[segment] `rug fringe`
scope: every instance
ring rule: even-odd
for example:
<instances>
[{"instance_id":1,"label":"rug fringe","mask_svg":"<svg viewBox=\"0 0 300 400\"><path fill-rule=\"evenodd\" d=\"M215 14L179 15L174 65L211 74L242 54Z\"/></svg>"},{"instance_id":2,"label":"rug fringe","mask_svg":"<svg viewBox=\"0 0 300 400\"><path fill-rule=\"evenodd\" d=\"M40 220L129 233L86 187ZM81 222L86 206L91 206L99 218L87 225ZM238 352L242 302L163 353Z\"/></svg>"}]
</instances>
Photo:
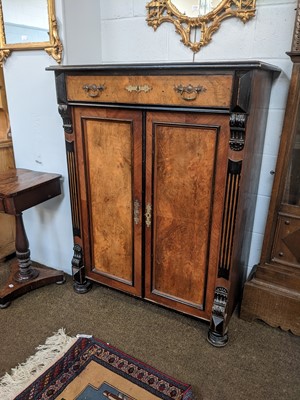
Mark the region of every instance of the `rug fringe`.
<instances>
[{"instance_id":1,"label":"rug fringe","mask_svg":"<svg viewBox=\"0 0 300 400\"><path fill-rule=\"evenodd\" d=\"M36 348L37 352L31 356L23 363L12 369L10 374L6 373L0 380L0 400L12 400L29 385L51 365L65 353L75 342L77 338L66 335L65 331L62 327L52 336L47 338L45 344L40 345Z\"/></svg>"}]
</instances>

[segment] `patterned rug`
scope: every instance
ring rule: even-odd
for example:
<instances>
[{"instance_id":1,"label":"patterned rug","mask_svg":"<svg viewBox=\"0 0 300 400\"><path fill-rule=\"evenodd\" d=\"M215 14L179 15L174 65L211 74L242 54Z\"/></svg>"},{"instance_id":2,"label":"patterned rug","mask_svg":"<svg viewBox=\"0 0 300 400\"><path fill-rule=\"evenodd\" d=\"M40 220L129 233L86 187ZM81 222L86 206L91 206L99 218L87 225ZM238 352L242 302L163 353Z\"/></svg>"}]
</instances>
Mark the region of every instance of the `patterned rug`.
<instances>
[{"instance_id":1,"label":"patterned rug","mask_svg":"<svg viewBox=\"0 0 300 400\"><path fill-rule=\"evenodd\" d=\"M50 400L54 399L63 400L154 400L158 399L173 400L193 400L191 386L178 381L144 363L101 341L92 337L81 336L69 348L62 357L55 361L52 365L15 397L1 397L1 399L10 398L17 400Z\"/></svg>"}]
</instances>

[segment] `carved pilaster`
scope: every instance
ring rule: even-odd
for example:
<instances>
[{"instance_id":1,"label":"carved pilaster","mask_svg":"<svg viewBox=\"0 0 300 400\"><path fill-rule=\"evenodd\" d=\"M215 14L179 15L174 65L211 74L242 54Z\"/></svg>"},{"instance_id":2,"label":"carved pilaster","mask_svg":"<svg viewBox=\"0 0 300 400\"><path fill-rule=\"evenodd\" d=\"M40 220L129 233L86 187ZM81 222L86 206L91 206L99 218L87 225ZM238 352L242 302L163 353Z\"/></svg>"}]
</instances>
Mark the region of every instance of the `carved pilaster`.
<instances>
[{"instance_id":1,"label":"carved pilaster","mask_svg":"<svg viewBox=\"0 0 300 400\"><path fill-rule=\"evenodd\" d=\"M232 113L230 117L230 139L229 141L230 149L234 151L239 151L243 150L245 142L246 119L246 114L236 113Z\"/></svg>"},{"instance_id":2,"label":"carved pilaster","mask_svg":"<svg viewBox=\"0 0 300 400\"><path fill-rule=\"evenodd\" d=\"M59 114L60 114L63 120L63 127L65 132L69 134L73 133L73 125L71 112L69 106L65 104L60 104L58 107Z\"/></svg>"},{"instance_id":3,"label":"carved pilaster","mask_svg":"<svg viewBox=\"0 0 300 400\"><path fill-rule=\"evenodd\" d=\"M81 237L80 211L79 200L79 195L77 177L76 165L74 147L74 142L67 142L66 140L66 145L67 161L69 181L70 194L71 210L72 217L73 235L76 236Z\"/></svg>"},{"instance_id":4,"label":"carved pilaster","mask_svg":"<svg viewBox=\"0 0 300 400\"><path fill-rule=\"evenodd\" d=\"M81 245L75 244L73 250L74 250L74 254L72 260L72 271L74 282L74 286L73 284L74 289L76 292L81 294L85 293L89 291L91 287L91 282L88 281L85 276L85 267L83 264L83 257Z\"/></svg>"},{"instance_id":5,"label":"carved pilaster","mask_svg":"<svg viewBox=\"0 0 300 400\"><path fill-rule=\"evenodd\" d=\"M240 181L242 166L242 161L236 161L228 160L228 168L225 193L224 211L222 224L221 239L220 250L219 254L218 277L229 279L232 257L232 252L237 208Z\"/></svg>"},{"instance_id":6,"label":"carved pilaster","mask_svg":"<svg viewBox=\"0 0 300 400\"><path fill-rule=\"evenodd\" d=\"M210 328L208 334L208 342L217 347L221 347L225 346L228 341L227 324L226 326L227 313L228 291L225 287L216 287L214 296L214 300L212 310L212 315L210 324Z\"/></svg>"}]
</instances>

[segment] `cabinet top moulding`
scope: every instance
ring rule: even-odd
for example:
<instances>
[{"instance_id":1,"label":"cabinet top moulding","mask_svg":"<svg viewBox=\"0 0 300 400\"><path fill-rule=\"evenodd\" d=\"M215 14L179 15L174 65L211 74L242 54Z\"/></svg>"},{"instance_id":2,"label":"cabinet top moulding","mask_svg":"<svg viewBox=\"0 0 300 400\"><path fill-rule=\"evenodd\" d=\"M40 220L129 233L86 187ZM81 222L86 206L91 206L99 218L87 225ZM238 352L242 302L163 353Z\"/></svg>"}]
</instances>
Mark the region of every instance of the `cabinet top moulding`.
<instances>
[{"instance_id":1,"label":"cabinet top moulding","mask_svg":"<svg viewBox=\"0 0 300 400\"><path fill-rule=\"evenodd\" d=\"M55 65L47 67L46 70L53 71L85 72L88 71L90 72L95 71L103 73L105 72L125 74L143 74L148 70L158 75L161 74L178 74L193 73L207 71L211 70L212 74L217 71L232 70L236 69L241 70L259 69L272 71L279 74L281 70L279 67L259 61L252 60L250 61L236 61L216 62L194 63L162 63L156 64L152 63L128 64L116 64L68 65L63 66Z\"/></svg>"}]
</instances>

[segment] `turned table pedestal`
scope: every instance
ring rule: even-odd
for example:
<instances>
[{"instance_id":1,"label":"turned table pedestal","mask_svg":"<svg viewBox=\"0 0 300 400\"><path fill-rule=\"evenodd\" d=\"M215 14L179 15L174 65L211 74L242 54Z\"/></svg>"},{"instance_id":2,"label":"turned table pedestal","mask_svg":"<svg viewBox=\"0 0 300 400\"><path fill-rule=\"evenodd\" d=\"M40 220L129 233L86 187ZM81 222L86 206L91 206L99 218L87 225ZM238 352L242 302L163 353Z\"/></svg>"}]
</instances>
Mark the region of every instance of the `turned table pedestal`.
<instances>
[{"instance_id":1,"label":"turned table pedestal","mask_svg":"<svg viewBox=\"0 0 300 400\"><path fill-rule=\"evenodd\" d=\"M61 190L60 181L61 175L34 171L23 169L13 169L8 171L0 173L0 211L15 216L16 224L16 238L15 242L16 254L16 261L12 264L11 273L5 285L0 288L0 308L4 308L8 306L12 300L26 293L31 290L44 286L51 283L64 283L64 276L63 272L52 269L33 266L30 256L29 244L23 222L22 213L25 210L61 194Z\"/></svg>"}]
</instances>

